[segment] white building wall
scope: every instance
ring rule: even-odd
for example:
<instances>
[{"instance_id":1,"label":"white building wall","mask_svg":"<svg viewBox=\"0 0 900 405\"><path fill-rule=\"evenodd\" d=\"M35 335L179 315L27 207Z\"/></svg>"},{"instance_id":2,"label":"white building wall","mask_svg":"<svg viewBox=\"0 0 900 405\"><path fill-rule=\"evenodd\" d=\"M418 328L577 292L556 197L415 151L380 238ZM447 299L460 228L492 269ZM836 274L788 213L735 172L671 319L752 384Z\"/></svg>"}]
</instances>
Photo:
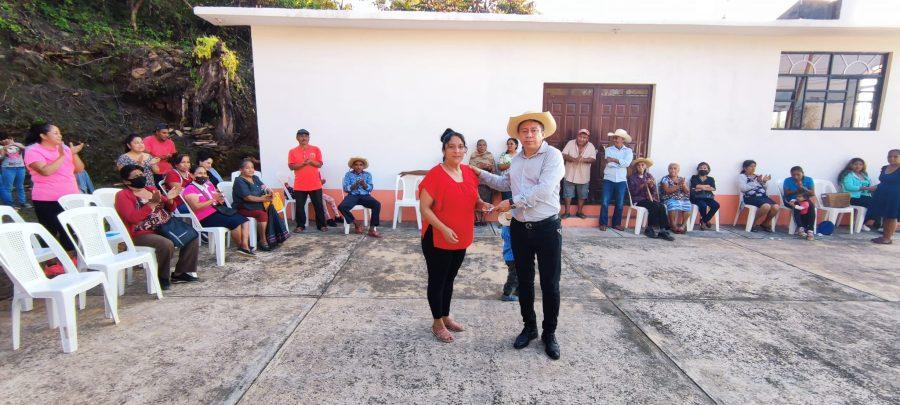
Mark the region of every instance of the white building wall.
<instances>
[{"instance_id":1,"label":"white building wall","mask_svg":"<svg viewBox=\"0 0 900 405\"><path fill-rule=\"evenodd\" d=\"M655 160L654 175L664 175L666 162L678 162L689 175L699 160L710 162L721 194L736 194L734 179L743 159L757 159L760 171L783 179L791 166L801 164L809 175L833 180L848 159L857 155L869 162L871 173L884 164L887 150L900 147L900 82L889 77L896 68L891 62L878 131L771 131L771 114L781 51L850 51L897 52L900 40L896 35L879 37L835 36L784 37L664 34L532 33L496 31L368 30L253 26L252 33L263 172L273 181L276 172L286 172L287 151L296 145L294 133L301 127L311 131L311 143L322 148L326 160L323 170L330 188L338 188L350 155L368 157L377 189L393 189L395 174L402 170L430 168L440 160L439 134L448 126L466 135L473 151L476 139L485 137L495 155L504 149L506 121L509 116L541 108L544 82L653 84L655 88L652 110L650 156Z\"/></svg>"}]
</instances>

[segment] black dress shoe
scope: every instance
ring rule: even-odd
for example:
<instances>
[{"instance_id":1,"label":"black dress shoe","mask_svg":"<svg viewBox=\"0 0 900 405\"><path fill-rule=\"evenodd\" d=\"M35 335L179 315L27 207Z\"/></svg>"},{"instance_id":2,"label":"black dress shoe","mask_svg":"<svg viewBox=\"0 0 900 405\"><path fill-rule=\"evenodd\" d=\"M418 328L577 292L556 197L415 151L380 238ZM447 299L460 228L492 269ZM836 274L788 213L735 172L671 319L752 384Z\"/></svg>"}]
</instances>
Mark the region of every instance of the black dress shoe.
<instances>
[{"instance_id":1,"label":"black dress shoe","mask_svg":"<svg viewBox=\"0 0 900 405\"><path fill-rule=\"evenodd\" d=\"M560 357L560 347L555 337L554 333L546 333L542 335L542 339L545 345L545 353L552 359L557 361Z\"/></svg>"},{"instance_id":2,"label":"black dress shoe","mask_svg":"<svg viewBox=\"0 0 900 405\"><path fill-rule=\"evenodd\" d=\"M522 349L528 346L530 342L538 337L538 333L536 329L525 327L515 340L514 345L514 349Z\"/></svg>"}]
</instances>

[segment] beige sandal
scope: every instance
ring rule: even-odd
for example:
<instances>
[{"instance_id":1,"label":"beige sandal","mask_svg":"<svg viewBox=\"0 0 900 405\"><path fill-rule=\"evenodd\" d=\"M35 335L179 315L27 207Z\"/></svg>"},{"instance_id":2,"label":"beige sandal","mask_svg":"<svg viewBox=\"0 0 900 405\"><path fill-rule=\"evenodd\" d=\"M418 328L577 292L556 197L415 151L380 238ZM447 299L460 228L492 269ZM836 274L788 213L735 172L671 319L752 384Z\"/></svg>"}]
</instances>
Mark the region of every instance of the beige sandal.
<instances>
[{"instance_id":1,"label":"beige sandal","mask_svg":"<svg viewBox=\"0 0 900 405\"><path fill-rule=\"evenodd\" d=\"M453 332L460 332L465 331L465 327L461 324L451 319L446 319L448 320L444 320L445 327L449 330Z\"/></svg>"},{"instance_id":2,"label":"beige sandal","mask_svg":"<svg viewBox=\"0 0 900 405\"><path fill-rule=\"evenodd\" d=\"M453 336L450 333L446 328L444 328L436 332L432 327L431 331L434 336L440 341L444 343L452 343L454 340Z\"/></svg>"}]
</instances>

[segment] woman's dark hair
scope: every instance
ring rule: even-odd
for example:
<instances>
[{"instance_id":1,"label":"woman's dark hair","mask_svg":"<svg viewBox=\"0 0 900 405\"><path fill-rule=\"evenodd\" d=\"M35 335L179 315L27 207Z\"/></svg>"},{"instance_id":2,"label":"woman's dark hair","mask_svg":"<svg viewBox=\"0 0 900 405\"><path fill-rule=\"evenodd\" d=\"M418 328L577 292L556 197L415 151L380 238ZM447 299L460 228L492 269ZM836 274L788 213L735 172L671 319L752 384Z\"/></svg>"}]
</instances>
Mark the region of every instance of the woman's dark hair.
<instances>
[{"instance_id":1,"label":"woman's dark hair","mask_svg":"<svg viewBox=\"0 0 900 405\"><path fill-rule=\"evenodd\" d=\"M856 157L851 159L838 175L838 183L842 183L845 177L852 172L852 167L856 162L862 163L863 167L861 172L868 178L868 175L866 169L866 163L862 158Z\"/></svg>"},{"instance_id":2,"label":"woman's dark hair","mask_svg":"<svg viewBox=\"0 0 900 405\"><path fill-rule=\"evenodd\" d=\"M800 172L801 174L805 174L805 173L802 168L803 167L797 166L793 166L790 170L789 172L792 174L796 171Z\"/></svg>"},{"instance_id":3,"label":"woman's dark hair","mask_svg":"<svg viewBox=\"0 0 900 405\"><path fill-rule=\"evenodd\" d=\"M129 180L130 175L133 171L137 170L143 172L143 168L137 165L129 164L122 167L119 171L120 178L125 181Z\"/></svg>"},{"instance_id":4,"label":"woman's dark hair","mask_svg":"<svg viewBox=\"0 0 900 405\"><path fill-rule=\"evenodd\" d=\"M700 162L697 166L697 170L699 171L701 166L702 166L706 165L710 172L711 170L711 169L710 165L706 162Z\"/></svg>"},{"instance_id":5,"label":"woman's dark hair","mask_svg":"<svg viewBox=\"0 0 900 405\"><path fill-rule=\"evenodd\" d=\"M239 165L239 169L243 169L244 166L248 163L250 163L254 168L255 170L255 164L253 160L252 159L244 158L246 159L242 159Z\"/></svg>"},{"instance_id":6,"label":"woman's dark hair","mask_svg":"<svg viewBox=\"0 0 900 405\"><path fill-rule=\"evenodd\" d=\"M442 143L442 151L445 150L447 145L453 136L459 137L465 147L466 143L464 135L455 131L448 127L443 133L440 138Z\"/></svg>"},{"instance_id":7,"label":"woman's dark hair","mask_svg":"<svg viewBox=\"0 0 900 405\"><path fill-rule=\"evenodd\" d=\"M49 123L33 123L30 127L28 131L27 135L25 139L25 145L29 145L42 142L40 135L48 133L52 129L53 125Z\"/></svg>"},{"instance_id":8,"label":"woman's dark hair","mask_svg":"<svg viewBox=\"0 0 900 405\"><path fill-rule=\"evenodd\" d=\"M507 143L511 140L516 144L516 147L520 146L519 145L519 140L515 138L508 138Z\"/></svg>"},{"instance_id":9,"label":"woman's dark hair","mask_svg":"<svg viewBox=\"0 0 900 405\"><path fill-rule=\"evenodd\" d=\"M797 195L803 196L805 199L809 199L812 197L812 193L807 190L802 190L797 193Z\"/></svg>"},{"instance_id":10,"label":"woman's dark hair","mask_svg":"<svg viewBox=\"0 0 900 405\"><path fill-rule=\"evenodd\" d=\"M207 150L200 149L197 153L197 163L207 160L211 158L214 158L214 153Z\"/></svg>"},{"instance_id":11,"label":"woman's dark hair","mask_svg":"<svg viewBox=\"0 0 900 405\"><path fill-rule=\"evenodd\" d=\"M172 156L169 161L172 166L176 166L177 165L182 161L184 157L188 157L190 160L190 155L186 153L179 153Z\"/></svg>"},{"instance_id":12,"label":"woman's dark hair","mask_svg":"<svg viewBox=\"0 0 900 405\"><path fill-rule=\"evenodd\" d=\"M123 144L126 152L130 151L130 144L134 138L142 138L141 136L135 133L131 133L124 138Z\"/></svg>"},{"instance_id":13,"label":"woman's dark hair","mask_svg":"<svg viewBox=\"0 0 900 405\"><path fill-rule=\"evenodd\" d=\"M746 168L752 165L754 165L757 163L753 160L749 159L744 161L743 160L741 174L745 174L746 172Z\"/></svg>"}]
</instances>

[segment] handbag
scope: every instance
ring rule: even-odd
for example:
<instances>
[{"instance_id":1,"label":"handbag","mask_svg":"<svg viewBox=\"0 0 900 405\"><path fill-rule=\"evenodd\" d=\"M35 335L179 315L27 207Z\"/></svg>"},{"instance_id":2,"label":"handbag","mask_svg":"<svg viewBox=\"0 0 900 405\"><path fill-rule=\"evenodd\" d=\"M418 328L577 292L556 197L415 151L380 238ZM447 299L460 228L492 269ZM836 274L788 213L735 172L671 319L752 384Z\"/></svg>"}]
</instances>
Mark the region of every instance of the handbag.
<instances>
[{"instance_id":1,"label":"handbag","mask_svg":"<svg viewBox=\"0 0 900 405\"><path fill-rule=\"evenodd\" d=\"M229 207L225 205L219 205L217 204L212 206L214 209L221 214L228 216L233 216L239 214L237 210L231 207Z\"/></svg>"},{"instance_id":2,"label":"handbag","mask_svg":"<svg viewBox=\"0 0 900 405\"><path fill-rule=\"evenodd\" d=\"M851 197L850 193L826 193L822 195L822 202L824 207L835 208L846 208L850 206L850 201Z\"/></svg>"},{"instance_id":3,"label":"handbag","mask_svg":"<svg viewBox=\"0 0 900 405\"><path fill-rule=\"evenodd\" d=\"M190 243L199 236L198 232L191 226L179 219L171 218L166 222L158 225L156 229L157 233L173 242L174 246L177 248L181 248Z\"/></svg>"}]
</instances>

